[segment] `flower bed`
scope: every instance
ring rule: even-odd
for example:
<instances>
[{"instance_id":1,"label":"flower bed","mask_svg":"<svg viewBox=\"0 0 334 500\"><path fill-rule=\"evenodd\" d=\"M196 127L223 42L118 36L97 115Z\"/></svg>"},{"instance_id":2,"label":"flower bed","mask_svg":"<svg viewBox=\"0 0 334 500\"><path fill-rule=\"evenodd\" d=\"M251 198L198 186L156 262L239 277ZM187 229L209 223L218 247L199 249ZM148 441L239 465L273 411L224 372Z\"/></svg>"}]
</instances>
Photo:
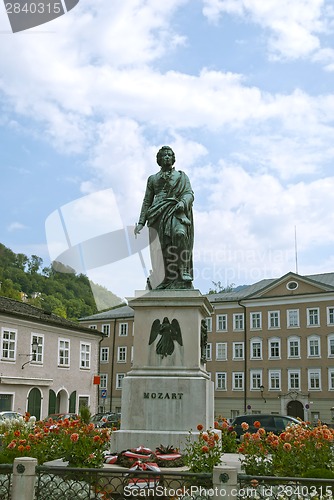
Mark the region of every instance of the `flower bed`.
<instances>
[{"instance_id":1,"label":"flower bed","mask_svg":"<svg viewBox=\"0 0 334 500\"><path fill-rule=\"evenodd\" d=\"M12 464L15 458L24 456L36 458L39 464L61 458L68 462L69 466L76 467L100 467L104 460L104 452L109 445L110 435L109 429L96 429L93 424L86 424L80 419L71 421L67 419L59 421L42 422L38 422L27 414L17 419L5 420L0 423L0 432L3 436L0 454L0 463Z\"/></svg>"},{"instance_id":2,"label":"flower bed","mask_svg":"<svg viewBox=\"0 0 334 500\"><path fill-rule=\"evenodd\" d=\"M267 433L261 426L261 421L253 423L258 431L252 434L247 432L244 435L244 439L238 451L244 455L242 464L247 474L265 475L272 476L287 476L302 477L306 474L309 474L312 470L323 469L330 471L334 471L334 455L333 451L334 437L334 429L330 429L327 425L320 424L313 427L308 422L300 422L300 424L292 425L279 435L272 433ZM247 431L247 425L245 422L242 427Z\"/></svg>"}]
</instances>

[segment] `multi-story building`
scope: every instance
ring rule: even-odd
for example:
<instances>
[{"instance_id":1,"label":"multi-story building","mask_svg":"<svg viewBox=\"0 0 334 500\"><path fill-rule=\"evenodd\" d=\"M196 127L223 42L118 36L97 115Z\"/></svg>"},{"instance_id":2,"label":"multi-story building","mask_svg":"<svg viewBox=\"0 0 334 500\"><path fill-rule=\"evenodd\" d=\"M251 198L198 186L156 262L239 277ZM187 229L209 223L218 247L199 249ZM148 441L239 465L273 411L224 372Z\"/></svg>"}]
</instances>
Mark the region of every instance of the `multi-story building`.
<instances>
[{"instance_id":1,"label":"multi-story building","mask_svg":"<svg viewBox=\"0 0 334 500\"><path fill-rule=\"evenodd\" d=\"M267 279L231 292L207 295L215 310L208 320L207 368L215 385L215 414L231 417L248 412L279 413L296 416L313 421L321 420L329 423L334 420L334 273L305 276L289 273L277 279ZM126 306L82 319L83 323L91 328L109 332L109 336L101 343L100 357L101 365L101 381L105 397L102 406L114 410L120 410L121 398L121 382L124 375L131 367L132 342L134 330L132 308Z\"/></svg>"},{"instance_id":2,"label":"multi-story building","mask_svg":"<svg viewBox=\"0 0 334 500\"><path fill-rule=\"evenodd\" d=\"M93 412L97 411L98 385L94 385L94 375L97 376L99 371L99 348L103 335L78 324L49 313L25 303L0 296L0 411L11 410L23 413L27 411L38 419L42 419L52 413L78 412L80 405L87 404Z\"/></svg>"}]
</instances>

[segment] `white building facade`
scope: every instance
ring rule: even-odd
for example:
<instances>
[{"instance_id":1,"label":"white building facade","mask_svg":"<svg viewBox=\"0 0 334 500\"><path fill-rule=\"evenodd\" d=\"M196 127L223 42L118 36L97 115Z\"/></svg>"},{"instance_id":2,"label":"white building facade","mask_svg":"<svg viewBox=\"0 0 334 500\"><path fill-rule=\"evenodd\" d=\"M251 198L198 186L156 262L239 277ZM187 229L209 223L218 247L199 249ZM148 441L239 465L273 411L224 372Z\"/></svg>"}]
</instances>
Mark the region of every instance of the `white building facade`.
<instances>
[{"instance_id":1,"label":"white building facade","mask_svg":"<svg viewBox=\"0 0 334 500\"><path fill-rule=\"evenodd\" d=\"M77 413L81 405L88 405L92 413L96 413L98 401L98 386L94 384L94 377L99 373L99 355L100 343L103 337L101 333L49 313L25 303L0 296L0 411L9 410L25 413L27 411L38 419L42 419L52 413Z\"/></svg>"}]
</instances>

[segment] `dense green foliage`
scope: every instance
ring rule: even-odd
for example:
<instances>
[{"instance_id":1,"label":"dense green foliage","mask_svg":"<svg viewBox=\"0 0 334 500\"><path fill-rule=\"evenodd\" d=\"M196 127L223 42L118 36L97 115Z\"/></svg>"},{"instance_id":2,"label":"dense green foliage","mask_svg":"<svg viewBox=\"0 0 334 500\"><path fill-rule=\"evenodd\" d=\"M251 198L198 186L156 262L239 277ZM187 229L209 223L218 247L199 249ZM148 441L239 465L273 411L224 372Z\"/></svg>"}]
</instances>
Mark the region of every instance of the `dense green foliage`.
<instances>
[{"instance_id":1,"label":"dense green foliage","mask_svg":"<svg viewBox=\"0 0 334 500\"><path fill-rule=\"evenodd\" d=\"M43 260L35 254L29 257L21 253L17 254L0 243L0 295L18 300L24 300L30 304L68 319L73 320L96 313L97 309L91 287L90 280L83 274L76 275L73 270L64 268L61 264L55 263L51 266L43 268ZM105 303L105 310L120 302L118 298L104 287L94 284L94 293L99 292L99 303Z\"/></svg>"}]
</instances>

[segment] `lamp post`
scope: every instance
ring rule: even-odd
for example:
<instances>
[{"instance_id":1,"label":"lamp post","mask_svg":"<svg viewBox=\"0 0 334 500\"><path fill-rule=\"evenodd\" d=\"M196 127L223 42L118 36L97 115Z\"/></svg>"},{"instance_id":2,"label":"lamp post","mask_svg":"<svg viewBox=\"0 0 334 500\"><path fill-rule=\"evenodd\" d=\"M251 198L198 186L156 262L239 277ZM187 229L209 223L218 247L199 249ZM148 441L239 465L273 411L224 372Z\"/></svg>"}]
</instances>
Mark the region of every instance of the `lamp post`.
<instances>
[{"instance_id":1,"label":"lamp post","mask_svg":"<svg viewBox=\"0 0 334 500\"><path fill-rule=\"evenodd\" d=\"M262 384L260 387L261 394L261 398L265 401L263 402L266 403L266 399L264 397L264 393L263 395L264 390L264 386Z\"/></svg>"},{"instance_id":2,"label":"lamp post","mask_svg":"<svg viewBox=\"0 0 334 500\"><path fill-rule=\"evenodd\" d=\"M23 364L21 368L24 369L24 366L27 364L31 363L32 361L36 361L36 356L38 348L38 344L39 345L36 337L34 337L31 345L32 349L32 352L29 354L24 355L27 356L31 356L32 358Z\"/></svg>"}]
</instances>

